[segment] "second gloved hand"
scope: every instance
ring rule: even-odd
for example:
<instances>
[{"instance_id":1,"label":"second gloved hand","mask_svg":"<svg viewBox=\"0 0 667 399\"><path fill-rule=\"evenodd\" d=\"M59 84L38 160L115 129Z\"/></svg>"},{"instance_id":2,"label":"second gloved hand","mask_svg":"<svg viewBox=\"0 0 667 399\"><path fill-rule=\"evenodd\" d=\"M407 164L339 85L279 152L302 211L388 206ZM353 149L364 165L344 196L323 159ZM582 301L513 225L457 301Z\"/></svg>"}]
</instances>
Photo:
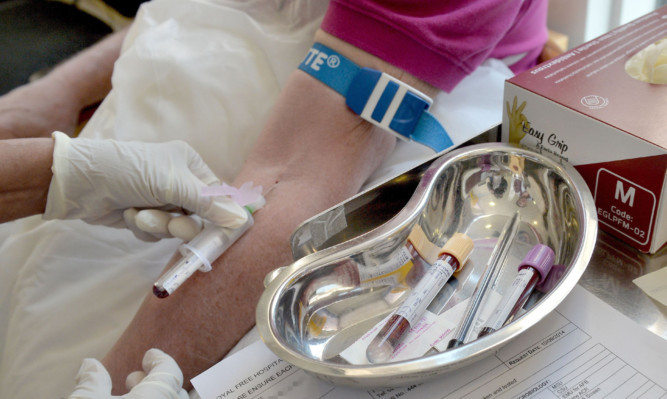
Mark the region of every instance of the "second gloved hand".
<instances>
[{"instance_id":1,"label":"second gloved hand","mask_svg":"<svg viewBox=\"0 0 667 399\"><path fill-rule=\"evenodd\" d=\"M231 199L223 196L211 197L201 196L202 187L221 183L197 153L185 142L148 143L131 141L99 140L79 138L73 138L56 131L53 135L55 142L52 171L53 177L49 189L44 219L80 219L93 224L102 224L115 227L125 227L123 212L128 208L138 208L181 209L198 215L219 225L234 228L243 225L247 219L247 212Z\"/></svg>"},{"instance_id":2,"label":"second gloved hand","mask_svg":"<svg viewBox=\"0 0 667 399\"><path fill-rule=\"evenodd\" d=\"M112 385L111 379L107 371L101 363L95 359L85 359L76 377L77 386L67 399L189 399L187 392L182 388L183 376L180 369L172 357L157 349L150 349L145 353L142 363L143 371L137 371L127 376L126 387L130 392L120 397L111 395Z\"/></svg>"}]
</instances>

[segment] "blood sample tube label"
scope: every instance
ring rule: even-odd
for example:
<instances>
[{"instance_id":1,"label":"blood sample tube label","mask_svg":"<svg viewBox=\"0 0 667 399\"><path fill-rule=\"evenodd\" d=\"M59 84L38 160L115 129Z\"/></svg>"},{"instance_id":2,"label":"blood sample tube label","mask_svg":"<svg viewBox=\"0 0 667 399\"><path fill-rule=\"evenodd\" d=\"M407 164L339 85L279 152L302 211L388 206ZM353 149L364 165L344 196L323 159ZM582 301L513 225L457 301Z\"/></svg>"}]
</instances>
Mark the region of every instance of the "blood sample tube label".
<instances>
[{"instance_id":1,"label":"blood sample tube label","mask_svg":"<svg viewBox=\"0 0 667 399\"><path fill-rule=\"evenodd\" d=\"M404 317L412 326L417 321L431 301L453 273L454 269L451 264L439 259L429 269L413 290L414 295L410 296L411 300L406 300L398 309L396 314Z\"/></svg>"}]
</instances>

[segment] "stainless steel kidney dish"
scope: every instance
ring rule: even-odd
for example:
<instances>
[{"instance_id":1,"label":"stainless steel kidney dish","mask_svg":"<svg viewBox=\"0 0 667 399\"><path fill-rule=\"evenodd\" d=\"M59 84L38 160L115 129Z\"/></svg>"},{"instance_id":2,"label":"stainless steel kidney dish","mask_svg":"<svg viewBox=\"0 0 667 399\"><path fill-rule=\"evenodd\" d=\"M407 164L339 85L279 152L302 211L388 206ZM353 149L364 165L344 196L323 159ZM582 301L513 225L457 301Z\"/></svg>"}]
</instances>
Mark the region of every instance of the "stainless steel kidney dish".
<instances>
[{"instance_id":1,"label":"stainless steel kidney dish","mask_svg":"<svg viewBox=\"0 0 667 399\"><path fill-rule=\"evenodd\" d=\"M593 199L586 185L574 168L534 152L503 144L494 143L477 145L456 150L437 159L421 172L411 197L393 217L369 230L345 240L328 240L329 246L304 242L315 240L305 227L300 228L296 246L318 248L289 265L279 269L267 276L267 285L257 308L257 327L266 345L282 359L318 377L335 384L367 388L401 386L422 382L490 355L547 315L566 297L582 275L593 253L597 232L597 221ZM394 310L416 284L421 275L416 263L397 278L364 278L360 276L380 276L398 250L405 246L408 235L418 226L431 243L440 246L455 233L465 233L473 239L475 246L465 268L456 274L455 292L447 301L431 303L430 310L438 314L470 297L480 279L504 225L519 210L519 226L494 289L502 295L514 279L517 265L532 246L539 243L548 245L554 250L557 267L553 268L546 285L531 296L524 313L504 327L488 335L447 351L431 352L412 359L371 365L350 364L340 353ZM350 224L340 206L318 216L315 220L327 220L332 234L342 237Z\"/></svg>"}]
</instances>

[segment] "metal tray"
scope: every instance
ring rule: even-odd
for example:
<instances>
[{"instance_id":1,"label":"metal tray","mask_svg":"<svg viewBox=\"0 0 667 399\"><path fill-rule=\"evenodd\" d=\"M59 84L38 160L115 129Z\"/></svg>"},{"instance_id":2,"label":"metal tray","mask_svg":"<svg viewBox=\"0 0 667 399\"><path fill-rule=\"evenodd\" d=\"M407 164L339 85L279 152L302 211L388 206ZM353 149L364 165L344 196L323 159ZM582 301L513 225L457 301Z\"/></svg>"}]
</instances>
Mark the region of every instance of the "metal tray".
<instances>
[{"instance_id":1,"label":"metal tray","mask_svg":"<svg viewBox=\"0 0 667 399\"><path fill-rule=\"evenodd\" d=\"M366 388L400 386L422 382L466 365L490 355L539 321L556 307L577 283L592 256L597 234L597 220L593 199L587 186L572 165L558 163L543 155L506 144L493 143L469 146L449 153L388 183L329 210L304 223L293 236L293 251L298 260L269 274L266 280L266 288L257 307L257 324L261 337L270 349L284 360L318 377L334 384ZM383 282L360 282L354 270L381 266L403 245L414 226L419 225L431 242L441 245L456 232L465 232L475 241L475 248L465 268L456 275L458 283L454 296L446 303L431 306L433 311L440 312L469 297L476 285L505 223L519 209L520 225L496 288L502 294L513 280L517 265L528 250L536 243L548 244L555 252L558 266L550 277L548 286L532 296L522 315L498 331L454 349L409 360L371 365L351 365L338 354L398 306L418 280L419 272L401 282L401 287ZM387 221L379 221L373 217L373 209L396 197L387 203L402 204L400 210ZM366 214L369 226L362 226ZM406 189L410 196L405 203Z\"/></svg>"}]
</instances>

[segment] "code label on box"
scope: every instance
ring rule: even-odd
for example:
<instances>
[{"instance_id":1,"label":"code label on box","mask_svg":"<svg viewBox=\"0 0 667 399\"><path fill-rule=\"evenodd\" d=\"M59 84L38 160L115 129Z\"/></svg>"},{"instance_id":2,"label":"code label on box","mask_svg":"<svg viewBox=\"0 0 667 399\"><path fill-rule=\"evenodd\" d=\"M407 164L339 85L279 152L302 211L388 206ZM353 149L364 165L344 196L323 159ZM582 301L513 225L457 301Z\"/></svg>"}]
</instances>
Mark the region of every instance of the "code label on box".
<instances>
[{"instance_id":1,"label":"code label on box","mask_svg":"<svg viewBox=\"0 0 667 399\"><path fill-rule=\"evenodd\" d=\"M608 170L602 168L598 170L594 195L598 214L599 222L613 229L641 245L645 245L649 243L657 203L655 194L649 190L631 181Z\"/></svg>"}]
</instances>

